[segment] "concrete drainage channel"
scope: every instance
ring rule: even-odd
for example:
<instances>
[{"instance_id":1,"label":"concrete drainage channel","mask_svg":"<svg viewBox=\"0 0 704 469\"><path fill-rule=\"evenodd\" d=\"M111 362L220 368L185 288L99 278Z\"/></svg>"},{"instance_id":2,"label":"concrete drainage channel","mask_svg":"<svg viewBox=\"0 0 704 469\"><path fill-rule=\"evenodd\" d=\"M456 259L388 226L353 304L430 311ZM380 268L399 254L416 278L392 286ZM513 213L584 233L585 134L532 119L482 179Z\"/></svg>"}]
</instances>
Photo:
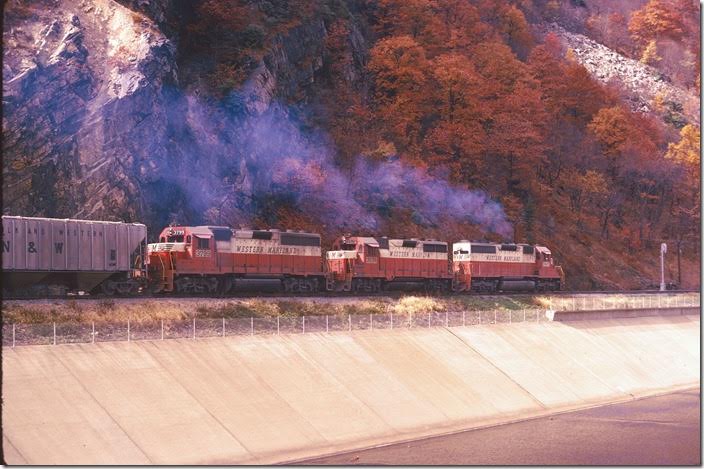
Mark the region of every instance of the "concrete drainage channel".
<instances>
[{"instance_id":1,"label":"concrete drainage channel","mask_svg":"<svg viewBox=\"0 0 704 469\"><path fill-rule=\"evenodd\" d=\"M494 425L557 412L627 400L699 384L700 317L694 314L624 318L586 318L580 321L549 321L533 323L299 334L276 336L244 336L195 340L184 339L3 348L3 447L8 464L216 464L277 463L489 425Z\"/></svg>"}]
</instances>

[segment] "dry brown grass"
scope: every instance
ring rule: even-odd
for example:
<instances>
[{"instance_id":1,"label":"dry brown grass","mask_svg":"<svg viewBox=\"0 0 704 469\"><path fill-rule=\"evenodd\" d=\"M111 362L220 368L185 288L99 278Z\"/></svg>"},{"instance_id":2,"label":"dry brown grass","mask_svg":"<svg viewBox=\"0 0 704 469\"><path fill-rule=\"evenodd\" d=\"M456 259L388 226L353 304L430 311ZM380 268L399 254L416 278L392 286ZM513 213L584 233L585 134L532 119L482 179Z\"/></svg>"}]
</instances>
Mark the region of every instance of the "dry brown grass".
<instances>
[{"instance_id":1,"label":"dry brown grass","mask_svg":"<svg viewBox=\"0 0 704 469\"><path fill-rule=\"evenodd\" d=\"M289 299L263 298L253 299L147 299L57 300L48 302L34 301L30 302L12 301L3 304L3 323L86 323L90 322L103 323L131 321L138 324L164 320L184 320L194 318L255 318L276 316L289 317L329 315L334 316L381 314L414 315L432 312L455 311L503 311L554 307L559 310L558 304L572 301L567 297L553 297L543 295L497 296L456 295L445 297L417 296L411 295L398 298L383 297L360 300L328 298L315 299L311 298ZM626 304L638 305L641 299L632 295L613 294L604 297L603 302L610 303L615 307ZM589 306L591 299L577 300L577 306ZM678 294L681 298L697 296Z\"/></svg>"}]
</instances>

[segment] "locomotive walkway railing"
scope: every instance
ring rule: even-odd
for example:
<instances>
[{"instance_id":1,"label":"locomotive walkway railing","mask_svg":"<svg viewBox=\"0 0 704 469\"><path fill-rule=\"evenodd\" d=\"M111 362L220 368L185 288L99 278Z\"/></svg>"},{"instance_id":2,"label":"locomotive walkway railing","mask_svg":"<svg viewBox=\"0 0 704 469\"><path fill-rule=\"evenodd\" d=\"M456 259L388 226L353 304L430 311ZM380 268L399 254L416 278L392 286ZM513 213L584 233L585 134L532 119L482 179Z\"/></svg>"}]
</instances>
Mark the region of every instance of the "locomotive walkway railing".
<instances>
[{"instance_id":1,"label":"locomotive walkway railing","mask_svg":"<svg viewBox=\"0 0 704 469\"><path fill-rule=\"evenodd\" d=\"M385 329L403 329L468 326L489 324L535 322L548 321L552 311L580 311L696 307L700 305L698 294L692 296L653 298L633 298L617 302L588 298L553 299L549 309L535 309L429 312L413 314L338 314L334 315L249 317L245 318L194 318L183 320L139 321L84 323L3 324L2 345L11 347L23 345L49 345L119 341L186 339L233 336L317 333Z\"/></svg>"}]
</instances>

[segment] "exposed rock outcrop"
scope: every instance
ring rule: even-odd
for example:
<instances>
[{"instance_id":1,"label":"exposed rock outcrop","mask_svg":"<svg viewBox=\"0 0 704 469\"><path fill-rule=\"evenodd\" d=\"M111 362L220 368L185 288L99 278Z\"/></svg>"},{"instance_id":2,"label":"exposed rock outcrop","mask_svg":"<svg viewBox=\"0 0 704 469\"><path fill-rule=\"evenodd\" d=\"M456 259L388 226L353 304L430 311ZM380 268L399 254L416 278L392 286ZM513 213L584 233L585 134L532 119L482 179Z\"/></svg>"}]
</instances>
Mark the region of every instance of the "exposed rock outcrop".
<instances>
[{"instance_id":1,"label":"exposed rock outcrop","mask_svg":"<svg viewBox=\"0 0 704 469\"><path fill-rule=\"evenodd\" d=\"M244 153L241 143L247 139L247 116L264 114L274 101L305 103L325 59L326 26L322 18L314 18L274 37L265 54L242 90L220 103L197 97L198 90L179 83L176 56L177 37L171 29L167 35L161 29L173 23L178 10L174 1L158 2L146 0L38 0L34 3L11 1L6 5L4 30L3 167L4 213L24 215L139 220L156 227L177 219L183 222L204 222L209 208L228 209L230 217L246 207L252 191L251 163L257 151ZM355 29L350 40L361 50L365 41ZM361 62L366 51L356 50L356 58Z\"/></svg>"},{"instance_id":2,"label":"exposed rock outcrop","mask_svg":"<svg viewBox=\"0 0 704 469\"><path fill-rule=\"evenodd\" d=\"M634 110L641 112L650 112L654 110L654 104L657 98L664 103L668 103L690 121L699 123L699 102L697 96L690 92L674 85L656 69L640 62L626 57L603 45L581 34L574 33L566 30L556 23L546 24L546 32L553 32L562 40L564 45L573 51L575 59L581 64L600 82L619 85L626 93L627 98Z\"/></svg>"},{"instance_id":3,"label":"exposed rock outcrop","mask_svg":"<svg viewBox=\"0 0 704 469\"><path fill-rule=\"evenodd\" d=\"M19 5L7 5L3 38L8 47L4 48L3 88L3 167L4 211L18 214L136 219L137 213L128 202L136 199L139 193L132 169L153 156L146 147L126 145L126 141L138 141L142 127L150 127L149 134L158 134L163 126L158 104L163 85L176 83L173 47L148 18L109 0L82 2L66 0L19 11Z\"/></svg>"}]
</instances>

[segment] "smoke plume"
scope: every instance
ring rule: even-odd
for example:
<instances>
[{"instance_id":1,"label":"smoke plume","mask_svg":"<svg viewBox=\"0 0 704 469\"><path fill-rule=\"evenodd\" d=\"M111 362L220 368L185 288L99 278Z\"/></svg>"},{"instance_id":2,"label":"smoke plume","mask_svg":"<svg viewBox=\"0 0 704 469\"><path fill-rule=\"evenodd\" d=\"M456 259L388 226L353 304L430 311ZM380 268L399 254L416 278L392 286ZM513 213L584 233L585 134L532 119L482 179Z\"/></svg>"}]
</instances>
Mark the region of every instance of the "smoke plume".
<instances>
[{"instance_id":1,"label":"smoke plume","mask_svg":"<svg viewBox=\"0 0 704 469\"><path fill-rule=\"evenodd\" d=\"M482 192L453 186L421 169L410 166L395 158L382 162L373 162L359 156L351 169L342 170L335 164L335 146L323 131L307 127L301 110L272 102L260 113L248 108L243 94L235 94L221 103L207 103L193 96L176 98L173 105L176 110L170 124L173 161L161 170L160 177L180 194L179 204L187 204L187 209L172 212L173 221L181 223L220 223L235 226L251 226L252 220L284 203L321 221L328 230L349 232L362 231L379 235L385 218L395 209L411 210L414 222L420 225L437 225L444 218L466 221L507 238L511 237L512 229L501 206Z\"/></svg>"}]
</instances>

